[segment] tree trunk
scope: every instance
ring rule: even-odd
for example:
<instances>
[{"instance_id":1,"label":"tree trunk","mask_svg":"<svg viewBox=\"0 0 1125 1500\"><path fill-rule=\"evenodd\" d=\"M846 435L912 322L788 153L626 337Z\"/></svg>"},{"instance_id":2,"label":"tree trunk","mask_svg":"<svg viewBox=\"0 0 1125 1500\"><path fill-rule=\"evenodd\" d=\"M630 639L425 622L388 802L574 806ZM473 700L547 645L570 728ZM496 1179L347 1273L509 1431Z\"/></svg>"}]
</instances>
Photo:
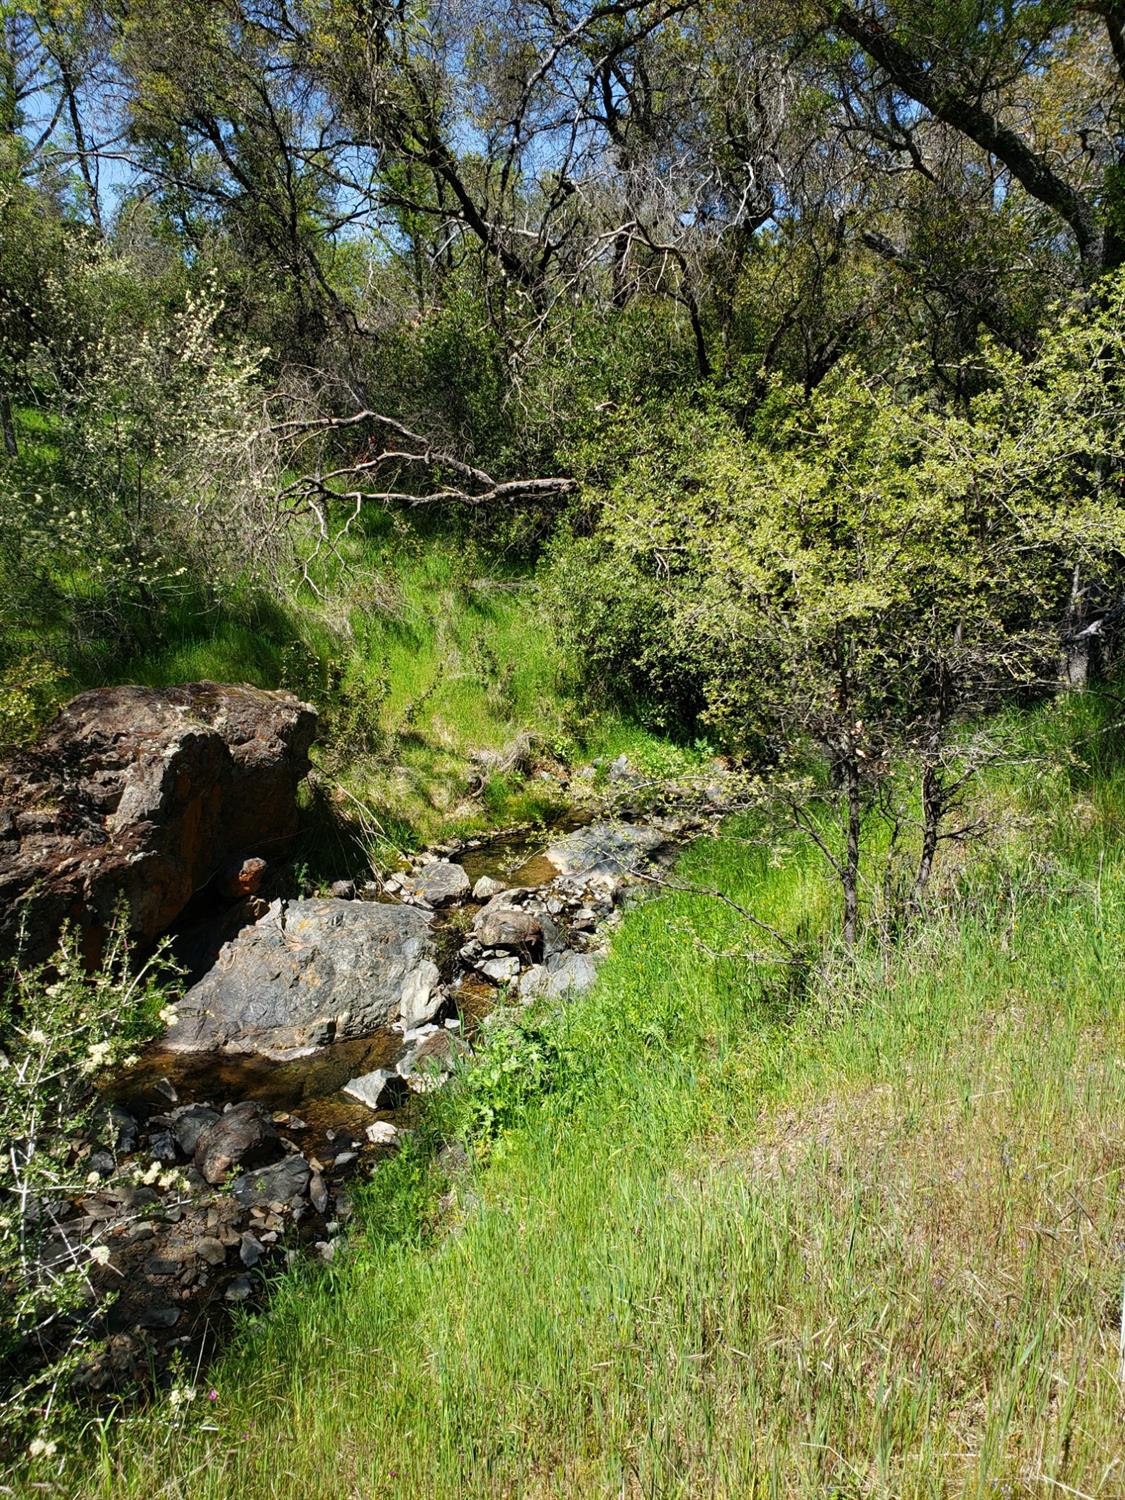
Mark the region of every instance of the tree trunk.
<instances>
[{"instance_id":1,"label":"tree trunk","mask_svg":"<svg viewBox=\"0 0 1125 1500\"><path fill-rule=\"evenodd\" d=\"M1060 682L1065 690L1079 691L1085 688L1088 682L1094 641L1094 636L1080 633L1085 620L1086 610L1085 603L1086 593L1079 564L1075 562L1063 630L1063 638L1059 667Z\"/></svg>"},{"instance_id":2,"label":"tree trunk","mask_svg":"<svg viewBox=\"0 0 1125 1500\"><path fill-rule=\"evenodd\" d=\"M8 458L18 458L18 446L10 397L6 389L0 388L0 429L2 429L4 452Z\"/></svg>"},{"instance_id":3,"label":"tree trunk","mask_svg":"<svg viewBox=\"0 0 1125 1500\"><path fill-rule=\"evenodd\" d=\"M843 934L845 943L850 946L855 944L858 933L858 878L860 855L860 829L861 821L860 786L858 766L853 754L849 753L844 762L846 809L846 849L841 874L844 898L844 921Z\"/></svg>"},{"instance_id":4,"label":"tree trunk","mask_svg":"<svg viewBox=\"0 0 1125 1500\"><path fill-rule=\"evenodd\" d=\"M923 769L922 782L923 829L922 846L915 878L911 904L914 915L919 912L930 880L944 807L940 777L932 765L928 765Z\"/></svg>"}]
</instances>

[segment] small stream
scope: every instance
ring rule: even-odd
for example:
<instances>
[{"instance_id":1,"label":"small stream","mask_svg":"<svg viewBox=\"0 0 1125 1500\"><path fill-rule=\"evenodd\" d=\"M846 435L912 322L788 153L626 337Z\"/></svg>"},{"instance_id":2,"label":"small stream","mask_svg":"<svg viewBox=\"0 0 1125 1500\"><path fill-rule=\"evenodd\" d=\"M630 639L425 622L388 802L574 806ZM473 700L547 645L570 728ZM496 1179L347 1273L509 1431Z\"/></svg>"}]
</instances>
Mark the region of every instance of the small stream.
<instances>
[{"instance_id":1,"label":"small stream","mask_svg":"<svg viewBox=\"0 0 1125 1500\"><path fill-rule=\"evenodd\" d=\"M219 1108L228 1101L254 1099L274 1114L298 1117L302 1149L330 1159L339 1140L362 1153L379 1154L366 1143L365 1128L377 1119L402 1124L411 1112L413 1098L396 1110L373 1111L341 1091L349 1080L379 1068L391 1068L405 1051L402 1033L389 1028L372 1036L322 1046L307 1056L281 1062L254 1054L173 1051L157 1041L144 1050L135 1066L117 1076L106 1095L141 1119L168 1109L170 1104L209 1103ZM559 872L544 853L549 839L583 826L589 820L571 816L549 829L516 829L464 844L447 855L461 864L473 885L484 876L514 888L536 889L556 878ZM451 912L434 913L439 949L444 949L449 1001L439 1018L470 1037L497 1001L498 989L468 969L462 973L456 959L456 942L441 944L441 929L449 924ZM373 893L366 899L391 899ZM464 905L474 911L478 904L468 901Z\"/></svg>"}]
</instances>

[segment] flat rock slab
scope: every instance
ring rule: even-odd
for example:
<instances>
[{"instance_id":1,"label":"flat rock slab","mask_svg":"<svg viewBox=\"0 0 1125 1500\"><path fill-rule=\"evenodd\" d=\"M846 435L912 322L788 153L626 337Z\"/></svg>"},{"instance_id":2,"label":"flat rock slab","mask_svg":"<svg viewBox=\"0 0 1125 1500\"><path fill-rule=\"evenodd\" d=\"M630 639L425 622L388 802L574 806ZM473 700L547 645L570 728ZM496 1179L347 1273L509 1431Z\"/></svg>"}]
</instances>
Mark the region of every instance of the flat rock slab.
<instances>
[{"instance_id":1,"label":"flat rock slab","mask_svg":"<svg viewBox=\"0 0 1125 1500\"><path fill-rule=\"evenodd\" d=\"M372 1035L393 1023L408 1029L430 1020L442 1003L430 919L423 911L405 906L327 899L274 903L266 917L225 944L213 969L177 1005L178 1023L169 1033L165 1044L174 1050L255 1053L283 1060L304 1055L327 1043Z\"/></svg>"},{"instance_id":2,"label":"flat rock slab","mask_svg":"<svg viewBox=\"0 0 1125 1500\"><path fill-rule=\"evenodd\" d=\"M634 870L648 866L656 854L670 843L668 835L653 827L620 823L596 823L574 831L550 846L546 852L546 858L560 873L580 880L596 876L607 876L619 879L626 877Z\"/></svg>"}]
</instances>

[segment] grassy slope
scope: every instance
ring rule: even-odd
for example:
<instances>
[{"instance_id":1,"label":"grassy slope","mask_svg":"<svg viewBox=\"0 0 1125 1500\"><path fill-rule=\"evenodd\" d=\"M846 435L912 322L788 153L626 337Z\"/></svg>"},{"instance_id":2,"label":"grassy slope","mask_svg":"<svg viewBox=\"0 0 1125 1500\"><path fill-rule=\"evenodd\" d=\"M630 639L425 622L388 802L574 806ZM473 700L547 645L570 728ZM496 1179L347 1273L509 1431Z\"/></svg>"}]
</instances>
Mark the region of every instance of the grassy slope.
<instances>
[{"instance_id":1,"label":"grassy slope","mask_svg":"<svg viewBox=\"0 0 1125 1500\"><path fill-rule=\"evenodd\" d=\"M683 895L632 911L596 989L515 1050L526 1065L535 1047L550 1046L555 1088L518 1118L486 1163L457 1176L439 1209L433 1171L403 1156L376 1175L352 1256L328 1275L295 1274L210 1378L218 1392L200 1431L162 1411L108 1430L100 1474L75 1492L120 1497L272 1497L713 1496L1049 1496L1125 1494L1116 1347L1122 1275L1125 1080L1120 955L1125 898L1125 777L1104 753L1066 778L993 785L1004 841L957 876L949 909L885 969L876 957L831 962L803 997L707 954L737 936L728 913ZM789 927L823 928L831 913L816 867L796 856L776 868L729 842L696 846L683 863ZM1097 727L1099 707L1088 700L1042 714L1025 734L1060 741ZM466 1114L454 1097L439 1105L448 1125ZM500 1049L496 1100L506 1097Z\"/></svg>"},{"instance_id":2,"label":"grassy slope","mask_svg":"<svg viewBox=\"0 0 1125 1500\"><path fill-rule=\"evenodd\" d=\"M564 693L563 668L553 637L536 612L532 577L517 568L486 569L455 538L389 530L356 543L352 576L341 581L333 602L321 606L310 594L286 603L239 595L222 608L204 608L190 598L161 616L161 637L142 653L121 657L108 641L95 641L57 687L60 699L81 687L131 681L157 686L205 678L292 689L326 710L338 743L320 756L322 768L373 809L394 844L413 846L456 831L550 815L559 798L510 771L482 775L474 751L509 752L521 742L533 742L537 756L565 761L628 751L636 758L661 751L660 743L608 710L586 713ZM65 660L65 642L47 643Z\"/></svg>"}]
</instances>

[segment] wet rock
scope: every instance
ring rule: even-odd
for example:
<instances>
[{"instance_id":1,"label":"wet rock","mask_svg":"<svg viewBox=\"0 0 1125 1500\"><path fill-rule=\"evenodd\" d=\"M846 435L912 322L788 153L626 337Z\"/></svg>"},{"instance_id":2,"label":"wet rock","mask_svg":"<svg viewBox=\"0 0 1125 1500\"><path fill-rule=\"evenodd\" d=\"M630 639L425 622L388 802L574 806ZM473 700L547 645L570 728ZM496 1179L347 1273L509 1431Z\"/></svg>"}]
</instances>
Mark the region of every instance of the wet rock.
<instances>
[{"instance_id":1,"label":"wet rock","mask_svg":"<svg viewBox=\"0 0 1125 1500\"><path fill-rule=\"evenodd\" d=\"M304 1193L310 1179L310 1167L305 1158L298 1153L266 1167L242 1175L235 1182L233 1190L235 1198L246 1207L262 1206L276 1202L287 1204Z\"/></svg>"},{"instance_id":2,"label":"wet rock","mask_svg":"<svg viewBox=\"0 0 1125 1500\"><path fill-rule=\"evenodd\" d=\"M584 880L596 875L620 878L628 876L633 870L649 865L656 854L667 846L669 839L665 833L652 827L619 823L596 823L575 831L550 846L546 852L547 859L562 874Z\"/></svg>"},{"instance_id":3,"label":"wet rock","mask_svg":"<svg viewBox=\"0 0 1125 1500\"><path fill-rule=\"evenodd\" d=\"M201 1105L189 1105L176 1112L173 1120L172 1131L177 1145L185 1156L193 1158L200 1136L208 1127L220 1118L217 1111Z\"/></svg>"},{"instance_id":4,"label":"wet rock","mask_svg":"<svg viewBox=\"0 0 1125 1500\"><path fill-rule=\"evenodd\" d=\"M170 1032L166 1044L177 1050L218 1050L259 1053L281 1059L304 1055L329 1042L369 1035L394 1022L413 1027L436 1013L442 1001L429 918L422 911L386 904L317 899L274 904L265 920L226 943L214 968L178 1003L179 1024Z\"/></svg>"},{"instance_id":5,"label":"wet rock","mask_svg":"<svg viewBox=\"0 0 1125 1500\"><path fill-rule=\"evenodd\" d=\"M171 925L193 894L232 858L297 832L296 790L308 767L308 752L316 727L315 711L286 694L203 682L163 689L129 686L85 692L68 703L32 748L0 763L0 805L6 813L0 835L0 958L12 954L26 922L23 955L28 962L50 957L64 922L74 921L82 931L87 955L96 962L115 904L124 897L135 938L148 944Z\"/></svg>"},{"instance_id":6,"label":"wet rock","mask_svg":"<svg viewBox=\"0 0 1125 1500\"><path fill-rule=\"evenodd\" d=\"M351 1080L344 1086L343 1092L365 1104L374 1110L392 1108L403 1101L406 1095L406 1087L404 1081L398 1073L388 1069L378 1069Z\"/></svg>"},{"instance_id":7,"label":"wet rock","mask_svg":"<svg viewBox=\"0 0 1125 1500\"><path fill-rule=\"evenodd\" d=\"M477 901L487 901L504 892L506 888L503 882L488 876L481 876L472 887L472 898Z\"/></svg>"},{"instance_id":8,"label":"wet rock","mask_svg":"<svg viewBox=\"0 0 1125 1500\"><path fill-rule=\"evenodd\" d=\"M405 895L432 908L442 908L464 899L470 894L470 884L467 874L461 866L447 860L436 860L399 879L400 887Z\"/></svg>"},{"instance_id":9,"label":"wet rock","mask_svg":"<svg viewBox=\"0 0 1125 1500\"><path fill-rule=\"evenodd\" d=\"M494 899L475 919L472 930L473 937L485 948L512 950L528 952L538 948L541 943L543 932L540 918L534 912L517 907L496 904Z\"/></svg>"},{"instance_id":10,"label":"wet rock","mask_svg":"<svg viewBox=\"0 0 1125 1500\"><path fill-rule=\"evenodd\" d=\"M250 1169L268 1163L281 1154L282 1146L278 1134L260 1106L252 1101L246 1101L233 1107L204 1129L199 1137L194 1152L195 1164L208 1184L219 1184L234 1165Z\"/></svg>"}]
</instances>

